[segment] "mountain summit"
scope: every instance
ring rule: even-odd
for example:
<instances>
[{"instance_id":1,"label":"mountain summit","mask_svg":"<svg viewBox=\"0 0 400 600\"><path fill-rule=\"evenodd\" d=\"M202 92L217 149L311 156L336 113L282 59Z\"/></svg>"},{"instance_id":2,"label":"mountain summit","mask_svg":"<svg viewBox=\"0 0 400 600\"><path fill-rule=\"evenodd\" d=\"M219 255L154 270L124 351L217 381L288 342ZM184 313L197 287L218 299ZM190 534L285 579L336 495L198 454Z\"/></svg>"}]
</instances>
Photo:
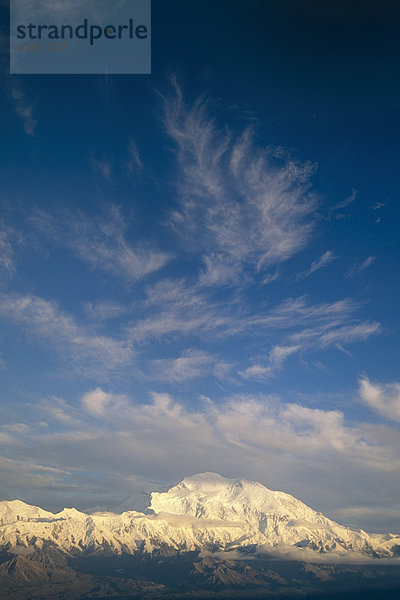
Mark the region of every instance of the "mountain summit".
<instances>
[{"instance_id":1,"label":"mountain summit","mask_svg":"<svg viewBox=\"0 0 400 600\"><path fill-rule=\"evenodd\" d=\"M222 519L252 523L259 521L261 516L274 515L281 517L286 516L298 519L310 519L318 522L320 515L292 496L282 492L270 490L259 483L246 480L225 478L215 473L202 473L186 478L165 493L152 493L150 508L157 513L164 511L176 514L185 514L200 518L213 519Z\"/></svg>"},{"instance_id":2,"label":"mountain summit","mask_svg":"<svg viewBox=\"0 0 400 600\"><path fill-rule=\"evenodd\" d=\"M118 514L103 512L86 514L73 509L66 509L56 514L17 501L0 503L0 550L35 551L50 546L69 555L86 552L138 555L159 552L179 553L191 551L203 552L243 552L257 554L275 554L301 560L313 558L322 560L324 555L332 561L346 559L392 558L399 552L400 536L369 534L342 526L323 516L289 494L270 490L261 484L245 480L225 478L215 473L203 473L186 478L164 493L152 492L149 515L131 510Z\"/></svg>"}]
</instances>

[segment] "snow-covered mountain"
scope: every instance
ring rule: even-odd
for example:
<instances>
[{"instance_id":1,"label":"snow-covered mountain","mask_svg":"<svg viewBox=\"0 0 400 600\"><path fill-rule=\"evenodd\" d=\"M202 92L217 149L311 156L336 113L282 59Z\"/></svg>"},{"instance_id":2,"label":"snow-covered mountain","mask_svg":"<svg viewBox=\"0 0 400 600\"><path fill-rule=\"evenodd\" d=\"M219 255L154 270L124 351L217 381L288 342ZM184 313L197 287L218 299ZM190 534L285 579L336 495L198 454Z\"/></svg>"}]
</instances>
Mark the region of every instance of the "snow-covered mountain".
<instances>
[{"instance_id":1,"label":"snow-covered mountain","mask_svg":"<svg viewBox=\"0 0 400 600\"><path fill-rule=\"evenodd\" d=\"M82 552L124 554L153 554L159 552L180 553L190 551L209 553L232 551L260 554L278 553L292 559L306 560L326 556L332 561L360 557L394 557L400 547L400 536L371 534L342 526L316 512L289 494L269 490L259 483L225 478L213 473L202 473L185 479L164 493L151 494L150 514L128 511L118 514L103 511L88 515L69 507L55 514L19 501L0 502L0 550L21 554L37 551L50 546L71 556Z\"/></svg>"}]
</instances>

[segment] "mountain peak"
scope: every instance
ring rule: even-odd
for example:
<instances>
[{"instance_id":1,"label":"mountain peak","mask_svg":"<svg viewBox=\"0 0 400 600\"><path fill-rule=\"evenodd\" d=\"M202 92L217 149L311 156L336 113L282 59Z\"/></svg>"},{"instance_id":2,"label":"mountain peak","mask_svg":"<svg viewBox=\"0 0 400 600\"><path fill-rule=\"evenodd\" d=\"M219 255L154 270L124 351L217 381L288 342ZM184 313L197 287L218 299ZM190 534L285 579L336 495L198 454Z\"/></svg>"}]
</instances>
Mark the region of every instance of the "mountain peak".
<instances>
[{"instance_id":1,"label":"mountain peak","mask_svg":"<svg viewBox=\"0 0 400 600\"><path fill-rule=\"evenodd\" d=\"M199 517L210 519L223 519L233 521L251 521L263 514L289 515L295 519L313 518L318 514L298 500L286 493L270 490L258 482L253 482L243 479L226 478L216 473L206 472L187 477L163 494L154 492L151 496L151 503L150 508L156 513L162 512Z\"/></svg>"},{"instance_id":2,"label":"mountain peak","mask_svg":"<svg viewBox=\"0 0 400 600\"><path fill-rule=\"evenodd\" d=\"M4 501L0 503L0 522L6 523L7 522L17 520L23 520L33 518L48 517L52 517L53 514L39 507L32 505L30 505L20 500L16 499L11 501Z\"/></svg>"},{"instance_id":3,"label":"mountain peak","mask_svg":"<svg viewBox=\"0 0 400 600\"><path fill-rule=\"evenodd\" d=\"M186 487L189 489L201 489L208 492L216 491L218 489L224 489L241 483L241 479L236 479L224 477L217 473L211 472L203 472L184 478L178 485Z\"/></svg>"}]
</instances>

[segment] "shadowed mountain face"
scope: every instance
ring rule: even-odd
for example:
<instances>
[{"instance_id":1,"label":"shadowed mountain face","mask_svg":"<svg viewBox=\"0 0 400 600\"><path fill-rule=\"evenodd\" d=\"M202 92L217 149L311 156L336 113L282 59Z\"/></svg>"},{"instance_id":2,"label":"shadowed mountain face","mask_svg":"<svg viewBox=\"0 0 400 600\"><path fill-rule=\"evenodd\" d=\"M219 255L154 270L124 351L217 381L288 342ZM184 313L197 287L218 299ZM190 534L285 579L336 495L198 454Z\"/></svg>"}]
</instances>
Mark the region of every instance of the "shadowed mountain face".
<instances>
[{"instance_id":1,"label":"shadowed mountain face","mask_svg":"<svg viewBox=\"0 0 400 600\"><path fill-rule=\"evenodd\" d=\"M166 493L152 493L149 514L127 511L121 514L103 513L84 514L74 509L66 509L56 514L16 501L0 503L0 599L29 600L33 598L177 598L181 597L208 598L330 597L339 597L352 590L352 598L360 597L368 589L368 598L394 598L400 582L400 537L393 535L369 535L363 531L355 531L335 523L288 494L269 490L259 483L224 478L211 472L187 478Z\"/></svg>"}]
</instances>

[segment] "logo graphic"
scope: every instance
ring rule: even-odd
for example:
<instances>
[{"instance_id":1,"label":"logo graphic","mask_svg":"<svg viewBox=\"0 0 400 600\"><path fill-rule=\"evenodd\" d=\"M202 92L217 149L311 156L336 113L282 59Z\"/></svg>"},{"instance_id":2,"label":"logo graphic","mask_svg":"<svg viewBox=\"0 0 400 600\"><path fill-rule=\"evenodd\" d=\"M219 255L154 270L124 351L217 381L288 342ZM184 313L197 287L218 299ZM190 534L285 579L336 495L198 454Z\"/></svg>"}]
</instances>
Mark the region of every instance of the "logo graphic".
<instances>
[{"instance_id":1,"label":"logo graphic","mask_svg":"<svg viewBox=\"0 0 400 600\"><path fill-rule=\"evenodd\" d=\"M10 0L10 74L147 74L151 72L151 0L65 0L58 2L51 0Z\"/></svg>"}]
</instances>

